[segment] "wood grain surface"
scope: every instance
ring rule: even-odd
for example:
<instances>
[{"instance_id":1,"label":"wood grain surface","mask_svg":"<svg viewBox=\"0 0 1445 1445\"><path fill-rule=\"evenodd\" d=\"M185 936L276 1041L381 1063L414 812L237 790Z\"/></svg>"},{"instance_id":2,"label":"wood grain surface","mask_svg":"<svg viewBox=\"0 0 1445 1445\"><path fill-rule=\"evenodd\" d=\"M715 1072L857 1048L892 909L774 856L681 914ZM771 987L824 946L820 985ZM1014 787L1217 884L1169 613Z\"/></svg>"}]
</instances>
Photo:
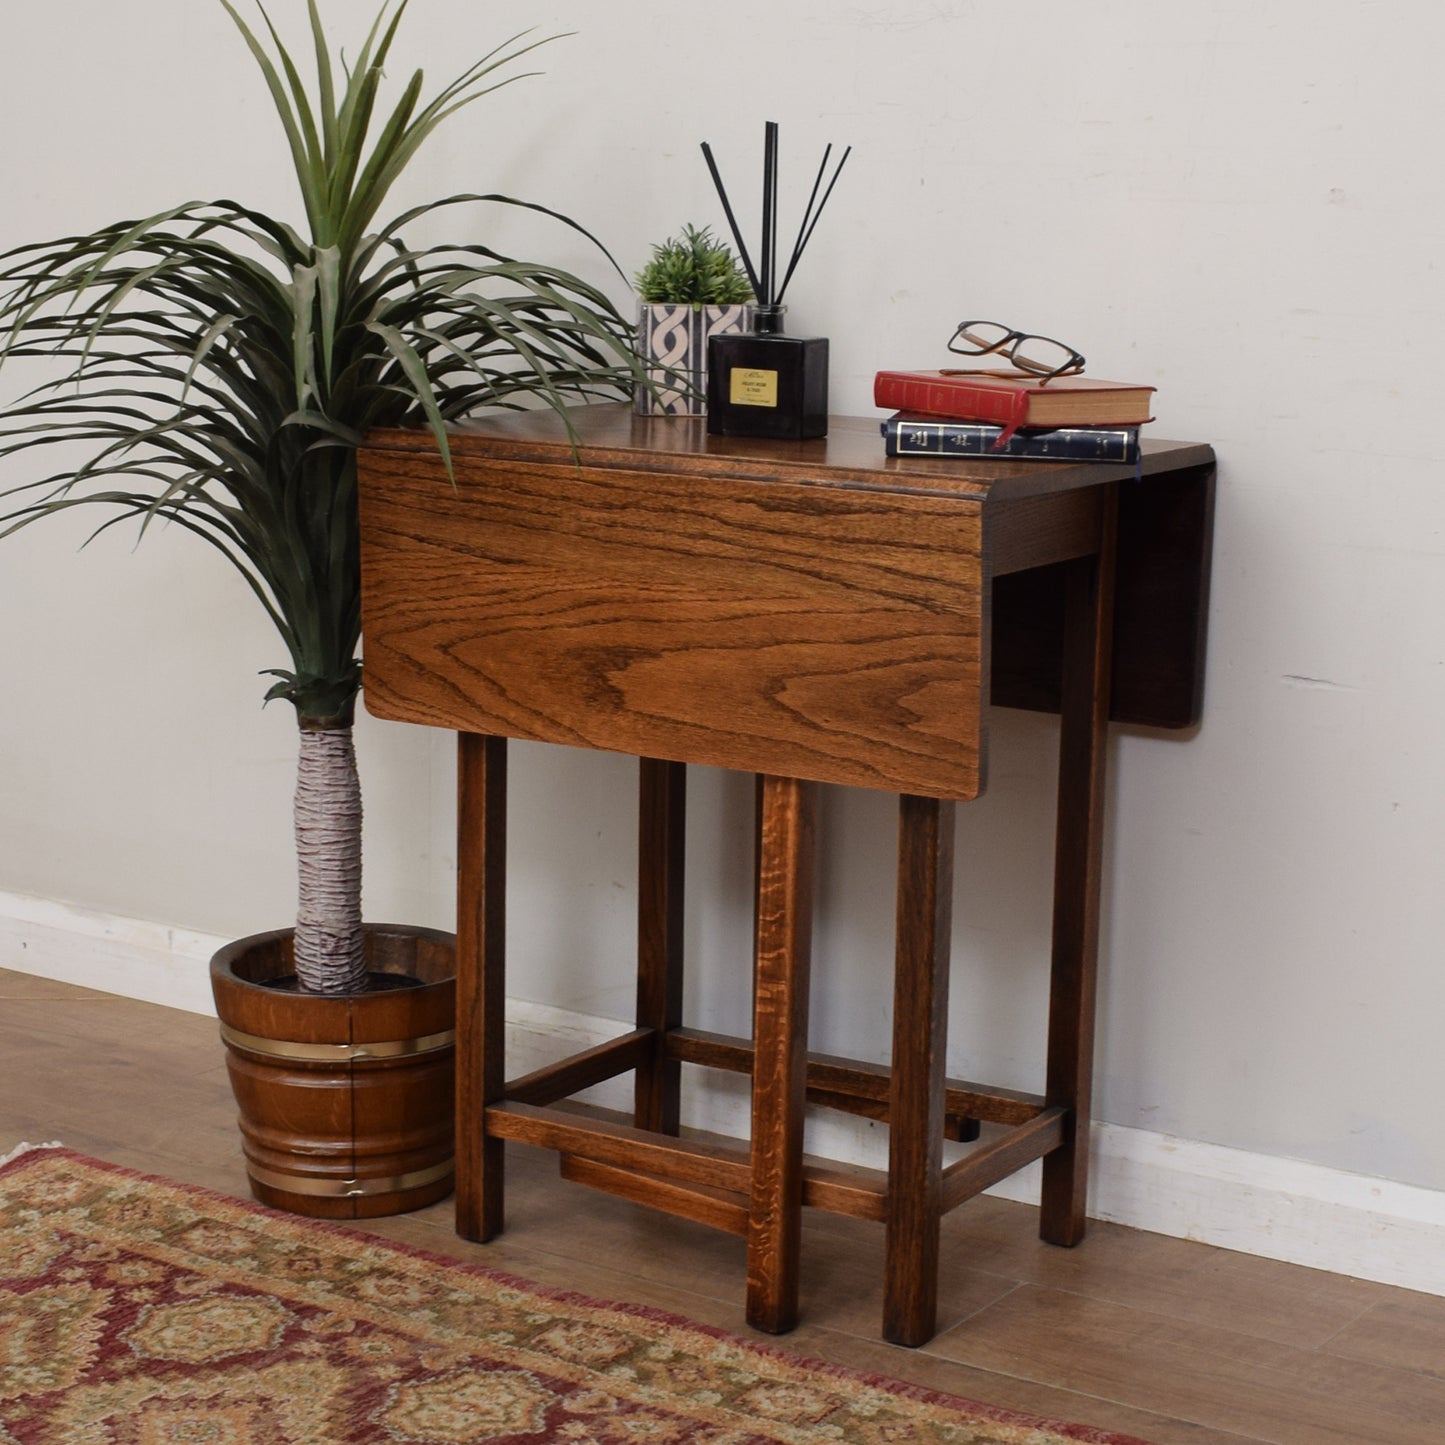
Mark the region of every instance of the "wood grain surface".
<instances>
[{"instance_id":1,"label":"wood grain surface","mask_svg":"<svg viewBox=\"0 0 1445 1445\"><path fill-rule=\"evenodd\" d=\"M494 1236L503 1226L505 1155L500 1140L487 1137L481 1124L486 1106L503 1097L505 1086L507 739L464 733L458 737L458 899L456 977L456 1118L457 1122L456 1215L458 1234L482 1242Z\"/></svg>"},{"instance_id":2,"label":"wood grain surface","mask_svg":"<svg viewBox=\"0 0 1445 1445\"><path fill-rule=\"evenodd\" d=\"M946 1109L946 1058L953 879L954 806L906 794L900 800L892 1072L889 1096L889 1176L885 1247L885 1291L882 1333L891 1342L915 1347L935 1334L942 1199L942 1154Z\"/></svg>"},{"instance_id":3,"label":"wood grain surface","mask_svg":"<svg viewBox=\"0 0 1445 1445\"><path fill-rule=\"evenodd\" d=\"M395 720L875 788L970 799L979 792L983 659L980 506L975 500L901 494L882 507L875 493L809 485L460 457L453 488L436 461L418 467L416 454L372 450L363 457L363 552L366 700L371 712Z\"/></svg>"},{"instance_id":4,"label":"wood grain surface","mask_svg":"<svg viewBox=\"0 0 1445 1445\"><path fill-rule=\"evenodd\" d=\"M1068 578L1055 846L1055 872L1047 1059L1046 1104L1065 1110L1063 1144L1044 1158L1040 1236L1054 1245L1073 1246L1085 1232L1101 899L1109 698L1115 593L1117 496L1110 490L1104 548L1098 557L1071 564Z\"/></svg>"},{"instance_id":5,"label":"wood grain surface","mask_svg":"<svg viewBox=\"0 0 1445 1445\"><path fill-rule=\"evenodd\" d=\"M686 796L686 767L681 764L639 759L639 809L636 1018L639 1030L649 1030L650 1046L634 1077L635 1121L640 1128L676 1135L680 1128L681 1063L665 1053L664 1042L668 1032L683 1023Z\"/></svg>"},{"instance_id":6,"label":"wood grain surface","mask_svg":"<svg viewBox=\"0 0 1445 1445\"><path fill-rule=\"evenodd\" d=\"M754 1053L748 1241L747 1318L754 1327L774 1334L792 1329L797 1323L803 1177L803 1144L816 826L816 786L799 780L765 777L763 786L754 985Z\"/></svg>"},{"instance_id":7,"label":"wood grain surface","mask_svg":"<svg viewBox=\"0 0 1445 1445\"><path fill-rule=\"evenodd\" d=\"M688 419L634 417L626 406L577 408L564 424L548 411L485 419L451 432L455 485L425 431L378 432L360 452L366 705L383 717L966 801L980 792L984 760L983 701L1056 711L1063 627L1059 563L1095 550L1103 485L1122 481L1119 632L1112 718L1157 727L1190 728L1201 719L1214 459L1209 446L1149 439L1138 470L1100 464L883 456L876 418L833 417L828 438L800 443L713 437Z\"/></svg>"}]
</instances>

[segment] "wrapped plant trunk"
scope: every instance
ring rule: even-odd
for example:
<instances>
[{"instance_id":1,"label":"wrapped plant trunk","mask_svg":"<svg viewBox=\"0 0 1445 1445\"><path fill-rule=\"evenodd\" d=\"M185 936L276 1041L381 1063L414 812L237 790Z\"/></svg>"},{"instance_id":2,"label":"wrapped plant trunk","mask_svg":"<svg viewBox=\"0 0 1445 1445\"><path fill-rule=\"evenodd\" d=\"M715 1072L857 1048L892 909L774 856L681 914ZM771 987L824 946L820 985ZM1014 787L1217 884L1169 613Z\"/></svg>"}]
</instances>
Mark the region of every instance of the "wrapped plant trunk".
<instances>
[{"instance_id":1,"label":"wrapped plant trunk","mask_svg":"<svg viewBox=\"0 0 1445 1445\"><path fill-rule=\"evenodd\" d=\"M361 923L362 803L351 723L320 727L301 719L294 817L298 875L298 908L295 939L296 971L308 991L331 994L358 993L366 987L367 968Z\"/></svg>"}]
</instances>

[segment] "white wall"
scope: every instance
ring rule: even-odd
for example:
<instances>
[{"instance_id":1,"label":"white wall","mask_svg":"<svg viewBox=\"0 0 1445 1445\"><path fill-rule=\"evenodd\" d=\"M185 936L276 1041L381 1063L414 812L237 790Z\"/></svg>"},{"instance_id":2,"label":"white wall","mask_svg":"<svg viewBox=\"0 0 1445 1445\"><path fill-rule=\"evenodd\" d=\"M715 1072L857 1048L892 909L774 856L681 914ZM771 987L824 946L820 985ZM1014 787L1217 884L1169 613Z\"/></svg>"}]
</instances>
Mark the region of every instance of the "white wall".
<instances>
[{"instance_id":1,"label":"white wall","mask_svg":"<svg viewBox=\"0 0 1445 1445\"><path fill-rule=\"evenodd\" d=\"M1113 747L1098 1109L1108 1123L1444 1190L1445 772L1445 482L1438 414L1445 178L1438 161L1445 20L1435 4L1206 0L1186 5L813 0L704 6L413 0L395 73L424 60L435 80L524 24L581 32L544 51L546 73L461 114L427 154L396 204L456 190L505 190L559 207L595 228L631 272L653 241L686 222L722 222L696 144L711 140L729 177L753 175L765 118L782 122L786 218L827 140L856 147L790 295L792 329L832 338L834 410L867 414L877 366L938 364L954 321L979 314L1065 338L1087 352L1091 373L1158 384L1156 434L1213 442L1222 458L1205 722L1192 738L1119 730ZM61 523L0 543L0 890L222 935L281 925L291 910L288 804L294 726L254 674L285 661L241 585L185 536L108 537L77 557L83 527ZM194 196L233 195L294 214L283 150L246 56L219 10L192 0L51 0L0 19L0 246L47 237ZM952 1067L1026 1089L1040 1082L1054 727L1046 718L996 713L991 792L960 813ZM522 997L592 1015L623 1018L629 1003L631 769L617 758L519 747L515 767L513 990ZM892 804L878 795L825 795L815 1046L879 1058L887 1043ZM447 926L452 864L451 739L364 719L359 730L369 807L368 914ZM746 1022L747 784L705 771L694 775L693 1020L734 1030ZM606 279L607 271L562 235L468 215L459 237L492 236ZM272 12L300 38L301 0L276 0ZM348 20L370 7L331 2Z\"/></svg>"}]
</instances>

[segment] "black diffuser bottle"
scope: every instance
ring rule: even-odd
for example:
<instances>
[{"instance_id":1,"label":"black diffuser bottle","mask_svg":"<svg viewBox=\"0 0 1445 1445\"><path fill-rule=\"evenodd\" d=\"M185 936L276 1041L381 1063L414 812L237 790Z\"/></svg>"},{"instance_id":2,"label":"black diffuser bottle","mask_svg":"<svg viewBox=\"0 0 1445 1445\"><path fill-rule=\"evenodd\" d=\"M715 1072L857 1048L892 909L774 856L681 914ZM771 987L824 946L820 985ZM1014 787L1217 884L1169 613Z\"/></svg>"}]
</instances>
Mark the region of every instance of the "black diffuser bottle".
<instances>
[{"instance_id":1,"label":"black diffuser bottle","mask_svg":"<svg viewBox=\"0 0 1445 1445\"><path fill-rule=\"evenodd\" d=\"M709 342L707 413L709 433L727 436L753 436L798 440L826 436L828 424L828 339L823 337L794 337L783 334L783 306L758 307L754 332L715 336Z\"/></svg>"},{"instance_id":2,"label":"black diffuser bottle","mask_svg":"<svg viewBox=\"0 0 1445 1445\"><path fill-rule=\"evenodd\" d=\"M756 269L742 239L709 145L702 147L741 256L758 299L753 331L712 337L708 352L707 429L711 434L797 440L822 437L828 432L828 338L790 336L784 333L782 296L850 151L845 151L820 201L819 194L832 146L826 148L788 266L779 283L776 263L778 126L768 121L765 134L761 265Z\"/></svg>"}]
</instances>

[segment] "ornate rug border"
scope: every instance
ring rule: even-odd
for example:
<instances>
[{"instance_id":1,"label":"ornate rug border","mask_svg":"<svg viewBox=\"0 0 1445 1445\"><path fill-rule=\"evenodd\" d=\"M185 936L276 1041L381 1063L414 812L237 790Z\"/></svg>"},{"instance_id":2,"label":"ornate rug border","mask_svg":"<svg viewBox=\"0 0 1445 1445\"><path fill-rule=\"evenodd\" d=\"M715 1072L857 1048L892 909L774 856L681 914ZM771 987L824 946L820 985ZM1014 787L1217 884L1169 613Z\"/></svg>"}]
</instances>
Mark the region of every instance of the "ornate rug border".
<instances>
[{"instance_id":1,"label":"ornate rug border","mask_svg":"<svg viewBox=\"0 0 1445 1445\"><path fill-rule=\"evenodd\" d=\"M896 1378L798 1354L651 1306L603 1299L544 1284L332 1221L298 1217L221 1191L94 1158L58 1143L22 1144L0 1159L0 1180L63 1158L89 1169L172 1189L187 1197L208 1201L279 1224L301 1236L321 1233L373 1245L402 1256L477 1277L560 1304L618 1313L723 1341L745 1353L813 1375L864 1385L897 1397L945 1409L954 1409L1002 1425L1043 1430L1081 1445L1152 1445L1142 1438L1024 1412L913 1384Z\"/></svg>"}]
</instances>

